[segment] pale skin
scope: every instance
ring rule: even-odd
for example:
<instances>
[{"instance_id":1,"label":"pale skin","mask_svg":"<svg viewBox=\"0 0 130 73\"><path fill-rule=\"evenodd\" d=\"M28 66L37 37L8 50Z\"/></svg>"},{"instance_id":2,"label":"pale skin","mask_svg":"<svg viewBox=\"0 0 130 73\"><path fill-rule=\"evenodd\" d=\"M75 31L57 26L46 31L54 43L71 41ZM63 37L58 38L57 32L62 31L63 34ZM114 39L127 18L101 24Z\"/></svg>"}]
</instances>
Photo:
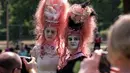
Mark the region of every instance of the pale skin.
<instances>
[{"instance_id":1,"label":"pale skin","mask_svg":"<svg viewBox=\"0 0 130 73\"><path fill-rule=\"evenodd\" d=\"M46 27L44 31L45 39L48 41L53 41L56 37L57 33L57 29L53 27Z\"/></svg>"},{"instance_id":2,"label":"pale skin","mask_svg":"<svg viewBox=\"0 0 130 73\"><path fill-rule=\"evenodd\" d=\"M71 53L75 52L75 50L76 52L79 46L80 38L78 35L69 35L68 38L68 49L70 52Z\"/></svg>"}]
</instances>

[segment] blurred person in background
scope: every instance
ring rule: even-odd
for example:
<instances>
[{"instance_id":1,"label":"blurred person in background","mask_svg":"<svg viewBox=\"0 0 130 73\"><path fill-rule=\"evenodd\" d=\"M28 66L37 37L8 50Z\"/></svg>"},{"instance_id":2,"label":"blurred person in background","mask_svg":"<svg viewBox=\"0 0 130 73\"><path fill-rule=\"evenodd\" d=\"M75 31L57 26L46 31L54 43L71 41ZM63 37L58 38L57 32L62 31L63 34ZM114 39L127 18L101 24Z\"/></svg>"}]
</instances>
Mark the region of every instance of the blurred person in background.
<instances>
[{"instance_id":1,"label":"blurred person in background","mask_svg":"<svg viewBox=\"0 0 130 73\"><path fill-rule=\"evenodd\" d=\"M24 49L28 50L27 51L28 56L30 56L30 52L31 48L26 44L25 43Z\"/></svg>"},{"instance_id":2,"label":"blurred person in background","mask_svg":"<svg viewBox=\"0 0 130 73\"><path fill-rule=\"evenodd\" d=\"M93 51L97 49L101 49L101 46L100 48L102 40L100 35L98 31L95 32L94 41L94 47Z\"/></svg>"},{"instance_id":3,"label":"blurred person in background","mask_svg":"<svg viewBox=\"0 0 130 73\"><path fill-rule=\"evenodd\" d=\"M118 18L113 25L111 27L109 31L108 38L108 56L107 54L108 59L110 62L112 66L111 68L111 72L109 73L130 73L130 14L126 15L123 15L119 16L119 20ZM100 59L102 54L102 51L100 50L96 50L96 51L93 55L92 57L86 59L82 62L81 67L79 73L100 73L98 68Z\"/></svg>"},{"instance_id":4,"label":"blurred person in background","mask_svg":"<svg viewBox=\"0 0 130 73\"><path fill-rule=\"evenodd\" d=\"M15 49L12 47L8 47L10 48L6 48L5 51L6 52L15 52Z\"/></svg>"},{"instance_id":5,"label":"blurred person in background","mask_svg":"<svg viewBox=\"0 0 130 73\"><path fill-rule=\"evenodd\" d=\"M20 46L17 44L14 49L15 49L15 50L17 54L20 50Z\"/></svg>"},{"instance_id":6,"label":"blurred person in background","mask_svg":"<svg viewBox=\"0 0 130 73\"><path fill-rule=\"evenodd\" d=\"M28 52L24 46L25 46L24 43L21 43L19 52L17 53L21 56L28 56Z\"/></svg>"}]
</instances>

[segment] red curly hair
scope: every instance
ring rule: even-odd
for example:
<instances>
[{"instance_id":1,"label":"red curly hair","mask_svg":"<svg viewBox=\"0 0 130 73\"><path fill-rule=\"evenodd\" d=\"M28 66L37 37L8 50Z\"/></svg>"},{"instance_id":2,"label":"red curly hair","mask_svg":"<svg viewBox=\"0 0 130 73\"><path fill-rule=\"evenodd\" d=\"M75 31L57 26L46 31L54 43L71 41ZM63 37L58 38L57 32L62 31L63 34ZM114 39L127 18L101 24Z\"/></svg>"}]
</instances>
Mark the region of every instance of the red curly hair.
<instances>
[{"instance_id":1,"label":"red curly hair","mask_svg":"<svg viewBox=\"0 0 130 73\"><path fill-rule=\"evenodd\" d=\"M95 12L93 8L87 5L87 6L83 8L84 7L80 7L82 6L78 4L75 4L71 6L69 11L68 14L68 18L67 20L68 24L68 28L66 29L66 33L65 37L66 41L65 47L66 49L68 45L67 42L68 40L67 39L68 35L80 35L80 41L78 49L76 52L78 51L82 52L86 57L88 53L86 52L88 52L87 49L89 49L88 46L89 43L93 41L94 30L96 27L96 21ZM66 62L66 60L65 60L68 53L67 52L67 48L66 50L65 48L64 53L60 59L61 62L60 63L59 67L60 67L59 69L63 68L65 66ZM74 27L77 26L80 30L78 28L78 32L73 29L70 29L69 25L73 24L72 22L71 24L69 20L72 19L70 20L75 21L74 25L75 23ZM77 22L78 23L81 23L81 26L82 27L81 29L79 25L78 27L77 24ZM80 19L76 19L75 15L76 16L80 16ZM86 14L85 12L86 10Z\"/></svg>"},{"instance_id":2,"label":"red curly hair","mask_svg":"<svg viewBox=\"0 0 130 73\"><path fill-rule=\"evenodd\" d=\"M62 1L64 0L40 0L38 7L36 11L35 15L34 19L35 17L35 22L36 26L35 28L36 40L36 44L43 45L46 43L52 44L56 44L54 45L58 46L57 53L60 55L62 52L62 50L60 49L64 48L64 41L63 36L64 38L64 33L62 32L65 32L65 29L67 25L66 21L67 23L67 16L68 6L69 8L68 4L69 5L67 1L67 0ZM46 6L47 1L50 1L51 5L56 4L58 5L60 2L61 7L60 5L60 14L58 19L58 23L55 24L58 26L51 26L54 27L57 29L57 34L56 38L52 41L51 42L47 42L43 33L43 32L45 29L47 25L46 24L45 18L46 20L45 15L45 13L44 13Z\"/></svg>"}]
</instances>

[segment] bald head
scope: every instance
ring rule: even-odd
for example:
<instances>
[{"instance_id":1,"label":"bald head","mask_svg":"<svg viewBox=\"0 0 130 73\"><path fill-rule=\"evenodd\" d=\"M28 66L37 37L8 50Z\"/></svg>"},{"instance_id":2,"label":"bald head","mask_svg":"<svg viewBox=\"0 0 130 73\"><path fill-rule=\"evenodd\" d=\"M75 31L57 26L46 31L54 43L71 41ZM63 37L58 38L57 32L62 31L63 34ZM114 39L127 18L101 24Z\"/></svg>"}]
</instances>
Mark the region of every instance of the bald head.
<instances>
[{"instance_id":1,"label":"bald head","mask_svg":"<svg viewBox=\"0 0 130 73\"><path fill-rule=\"evenodd\" d=\"M19 55L15 54L17 53L9 52L4 52L0 54L0 67L5 68L7 70L11 70L15 68L20 68L22 65L21 59L20 59Z\"/></svg>"},{"instance_id":2,"label":"bald head","mask_svg":"<svg viewBox=\"0 0 130 73\"><path fill-rule=\"evenodd\" d=\"M113 48L111 50L115 52L119 52L123 54L121 55L123 55L129 59L130 59L130 14L128 15L124 15L120 16L118 20L115 22L113 26L111 26L109 34L109 35L108 39L109 37L108 42L109 48Z\"/></svg>"}]
</instances>

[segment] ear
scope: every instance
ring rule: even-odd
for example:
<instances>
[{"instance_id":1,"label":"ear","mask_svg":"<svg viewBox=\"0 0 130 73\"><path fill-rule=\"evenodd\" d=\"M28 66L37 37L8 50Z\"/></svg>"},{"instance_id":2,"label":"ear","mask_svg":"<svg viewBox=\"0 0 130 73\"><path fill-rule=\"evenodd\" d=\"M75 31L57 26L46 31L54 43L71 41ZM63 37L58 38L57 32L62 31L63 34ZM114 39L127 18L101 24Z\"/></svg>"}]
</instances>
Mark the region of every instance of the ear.
<instances>
[{"instance_id":1,"label":"ear","mask_svg":"<svg viewBox=\"0 0 130 73\"><path fill-rule=\"evenodd\" d=\"M13 73L17 73L17 69L15 68L13 72Z\"/></svg>"},{"instance_id":2,"label":"ear","mask_svg":"<svg viewBox=\"0 0 130 73\"><path fill-rule=\"evenodd\" d=\"M16 67L13 72L14 73L20 73L21 70L18 70Z\"/></svg>"},{"instance_id":3,"label":"ear","mask_svg":"<svg viewBox=\"0 0 130 73\"><path fill-rule=\"evenodd\" d=\"M122 54L116 54L117 56L115 60L115 64L119 66L122 66L122 62L124 62L124 56L123 58Z\"/></svg>"}]
</instances>

